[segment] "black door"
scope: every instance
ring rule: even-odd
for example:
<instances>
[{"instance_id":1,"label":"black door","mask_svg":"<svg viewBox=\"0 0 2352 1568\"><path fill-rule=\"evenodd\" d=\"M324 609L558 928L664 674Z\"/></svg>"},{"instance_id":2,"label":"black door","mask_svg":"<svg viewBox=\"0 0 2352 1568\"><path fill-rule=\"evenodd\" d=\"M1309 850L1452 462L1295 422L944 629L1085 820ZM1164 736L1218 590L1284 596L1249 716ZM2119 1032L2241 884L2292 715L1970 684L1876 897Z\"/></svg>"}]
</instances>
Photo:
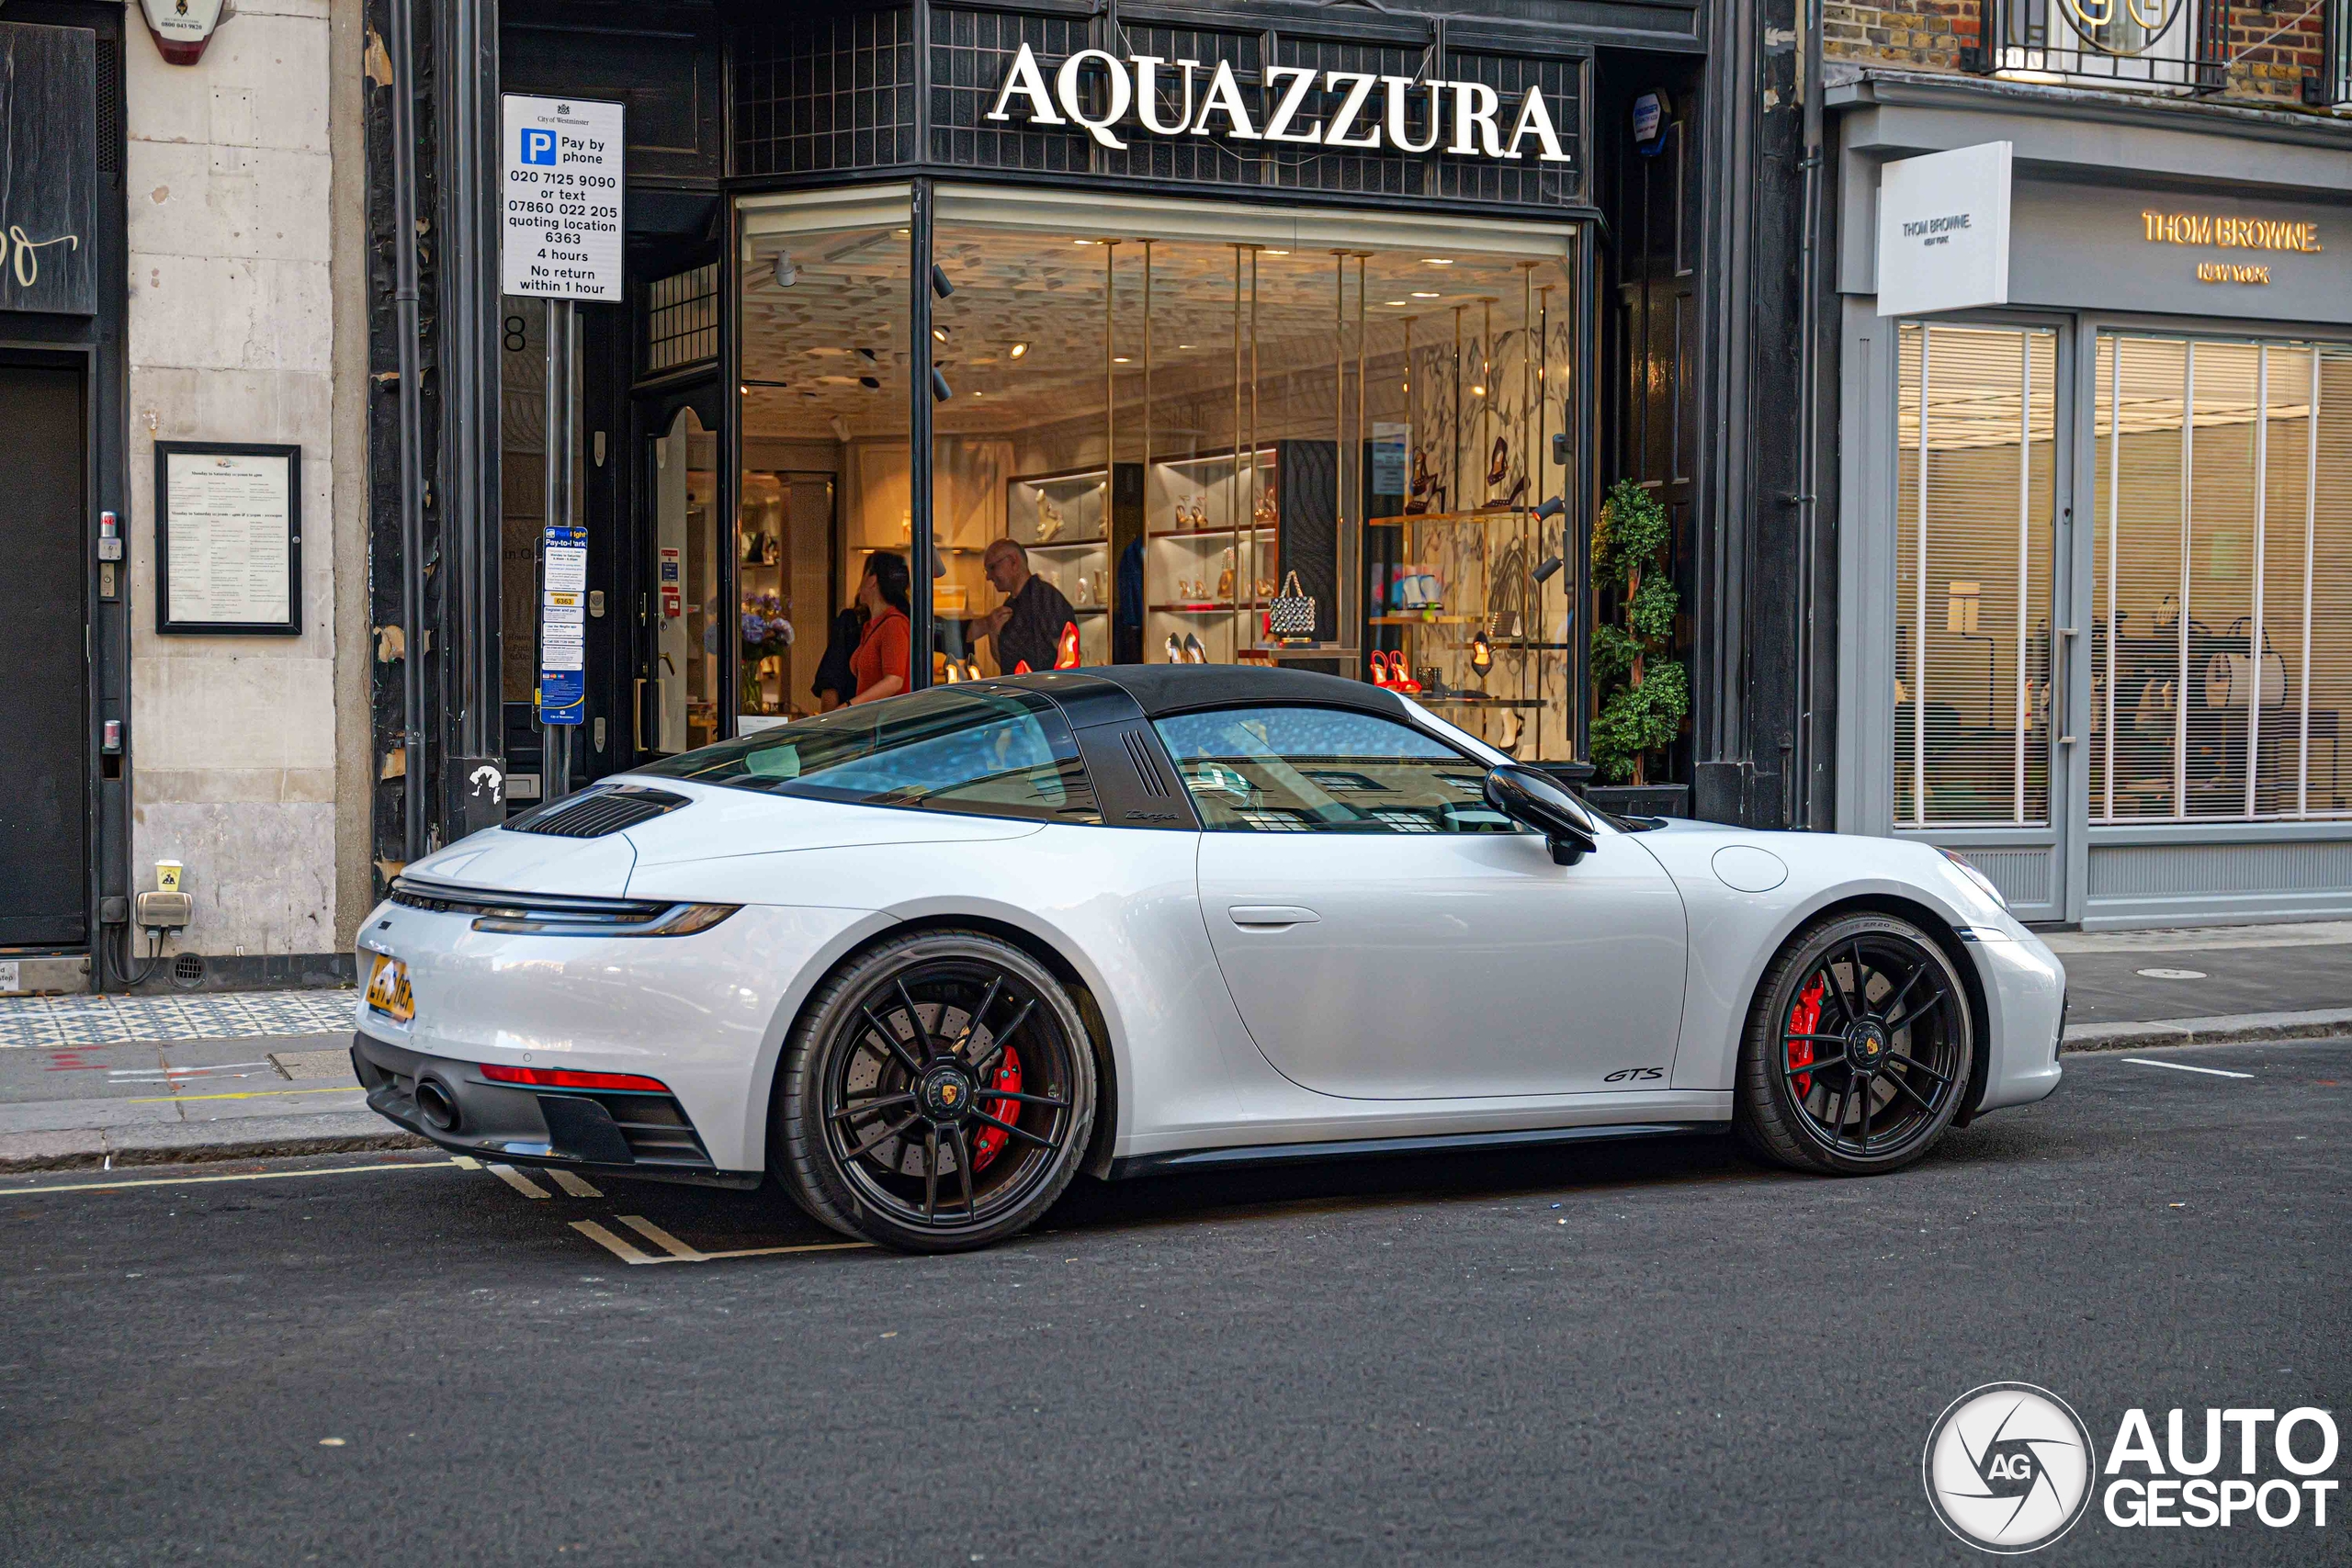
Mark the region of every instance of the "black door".
<instances>
[{"instance_id":1,"label":"black door","mask_svg":"<svg viewBox=\"0 0 2352 1568\"><path fill-rule=\"evenodd\" d=\"M80 944L87 941L86 677L83 528L84 426L81 374L74 370L0 366L0 429L8 433L9 476L0 490L0 948Z\"/></svg>"}]
</instances>

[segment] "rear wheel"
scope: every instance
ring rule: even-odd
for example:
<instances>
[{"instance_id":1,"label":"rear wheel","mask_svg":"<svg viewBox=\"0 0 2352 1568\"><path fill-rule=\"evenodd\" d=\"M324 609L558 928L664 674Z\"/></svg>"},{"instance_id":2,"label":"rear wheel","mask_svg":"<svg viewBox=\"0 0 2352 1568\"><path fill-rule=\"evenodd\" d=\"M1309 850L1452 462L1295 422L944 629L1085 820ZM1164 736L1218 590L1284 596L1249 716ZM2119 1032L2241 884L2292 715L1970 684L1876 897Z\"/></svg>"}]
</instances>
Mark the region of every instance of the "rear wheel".
<instances>
[{"instance_id":1,"label":"rear wheel","mask_svg":"<svg viewBox=\"0 0 2352 1568\"><path fill-rule=\"evenodd\" d=\"M775 1105L777 1174L814 1218L846 1234L907 1251L941 1252L979 1247L1024 1229L1051 1205L1075 1174L1090 1134L1096 1096L1093 1052L1079 1011L1055 976L1022 950L983 932L945 931L897 939L865 953L820 988L787 1044Z\"/></svg>"},{"instance_id":2,"label":"rear wheel","mask_svg":"<svg viewBox=\"0 0 2352 1568\"><path fill-rule=\"evenodd\" d=\"M1835 1174L1872 1174L1896 1169L1919 1158L1949 1125L1967 1090L1975 1046L1971 1011L1959 973L1943 949L1917 926L1895 917L1871 914L1830 919L1801 933L1767 971L1747 1031L1736 1089L1736 1123L1747 1145L1765 1158L1799 1169Z\"/></svg>"}]
</instances>

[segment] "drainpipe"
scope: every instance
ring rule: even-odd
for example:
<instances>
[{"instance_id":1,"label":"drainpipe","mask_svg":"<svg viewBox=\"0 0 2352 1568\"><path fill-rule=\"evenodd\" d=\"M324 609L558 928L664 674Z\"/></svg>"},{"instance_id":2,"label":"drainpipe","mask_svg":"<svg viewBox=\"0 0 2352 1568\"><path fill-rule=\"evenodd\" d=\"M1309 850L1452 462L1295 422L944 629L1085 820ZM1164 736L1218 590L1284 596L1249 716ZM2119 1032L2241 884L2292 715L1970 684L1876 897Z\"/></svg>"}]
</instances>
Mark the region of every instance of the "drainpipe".
<instances>
[{"instance_id":1,"label":"drainpipe","mask_svg":"<svg viewBox=\"0 0 2352 1568\"><path fill-rule=\"evenodd\" d=\"M424 705L424 544L414 103L414 35L412 0L390 0L393 80L392 113L395 283L399 433L402 653L403 671L404 860L412 863L424 856L427 821L425 761L421 726Z\"/></svg>"},{"instance_id":2,"label":"drainpipe","mask_svg":"<svg viewBox=\"0 0 2352 1568\"><path fill-rule=\"evenodd\" d=\"M1799 563L1797 615L1796 717L1789 771L1795 775L1790 827L1813 828L1818 816L1814 776L1818 546L1820 356L1820 296L1821 186L1825 161L1822 68L1822 0L1798 0L1801 38L1798 86L1802 110L1802 220L1799 277L1800 357L1798 376L1801 402L1797 486Z\"/></svg>"}]
</instances>

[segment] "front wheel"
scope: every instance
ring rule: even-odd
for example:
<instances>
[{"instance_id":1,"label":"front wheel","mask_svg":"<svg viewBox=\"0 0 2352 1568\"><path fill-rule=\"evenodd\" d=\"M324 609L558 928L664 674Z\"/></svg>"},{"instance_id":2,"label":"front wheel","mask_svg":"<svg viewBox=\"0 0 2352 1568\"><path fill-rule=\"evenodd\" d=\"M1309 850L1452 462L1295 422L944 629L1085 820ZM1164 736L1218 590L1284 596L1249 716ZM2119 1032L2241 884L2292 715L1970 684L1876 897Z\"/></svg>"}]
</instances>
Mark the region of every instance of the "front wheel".
<instances>
[{"instance_id":1,"label":"front wheel","mask_svg":"<svg viewBox=\"0 0 2352 1568\"><path fill-rule=\"evenodd\" d=\"M1797 1169L1833 1174L1875 1174L1897 1169L1919 1158L1949 1125L1967 1091L1975 1049L1972 1014L1961 976L1942 947L1914 923L1891 916L1866 914L1826 919L1801 933L1768 969L1748 1023L1736 1087L1736 1125L1747 1146L1765 1158Z\"/></svg>"},{"instance_id":2,"label":"front wheel","mask_svg":"<svg viewBox=\"0 0 2352 1568\"><path fill-rule=\"evenodd\" d=\"M945 1252L980 1247L1024 1229L1046 1211L1073 1178L1089 1139L1096 1101L1095 1063L1086 1027L1062 985L1029 954L998 938L976 931L942 931L889 941L861 955L820 988L788 1041L775 1100L777 1174L813 1217L842 1233L910 1252Z\"/></svg>"}]
</instances>

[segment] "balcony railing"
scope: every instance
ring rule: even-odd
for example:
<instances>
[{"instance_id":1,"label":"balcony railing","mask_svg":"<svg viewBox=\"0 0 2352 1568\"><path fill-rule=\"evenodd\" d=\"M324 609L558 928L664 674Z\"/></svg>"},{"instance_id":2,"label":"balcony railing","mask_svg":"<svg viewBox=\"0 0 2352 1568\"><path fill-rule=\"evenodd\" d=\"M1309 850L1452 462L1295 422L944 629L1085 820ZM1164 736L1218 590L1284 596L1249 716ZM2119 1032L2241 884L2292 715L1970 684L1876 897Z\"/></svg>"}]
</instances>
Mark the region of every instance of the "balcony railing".
<instances>
[{"instance_id":1,"label":"balcony railing","mask_svg":"<svg viewBox=\"0 0 2352 1568\"><path fill-rule=\"evenodd\" d=\"M2224 84L2227 62L2226 6L2222 0L1980 0L1977 43L1963 50L1963 67L1985 73L2047 78L2085 85L2182 94L2218 91ZM2342 10L2348 0L2328 0L2333 10Z\"/></svg>"}]
</instances>

